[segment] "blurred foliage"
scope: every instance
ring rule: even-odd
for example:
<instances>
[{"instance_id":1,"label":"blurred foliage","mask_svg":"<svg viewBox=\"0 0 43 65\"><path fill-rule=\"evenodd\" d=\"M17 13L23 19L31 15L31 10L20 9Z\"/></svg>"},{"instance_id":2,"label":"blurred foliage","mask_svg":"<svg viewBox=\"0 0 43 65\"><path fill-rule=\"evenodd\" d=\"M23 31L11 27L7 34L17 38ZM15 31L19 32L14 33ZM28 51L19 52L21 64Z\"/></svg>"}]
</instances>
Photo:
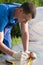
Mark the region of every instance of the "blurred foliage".
<instances>
[{"instance_id":1,"label":"blurred foliage","mask_svg":"<svg viewBox=\"0 0 43 65\"><path fill-rule=\"evenodd\" d=\"M43 6L43 0L0 0L0 3L4 3L8 2L12 3L10 2L15 3L13 2L17 3L21 3L21 4L25 2L33 2L37 8L37 6ZM21 36L19 25L18 23L17 25L13 26L13 28L11 32L13 33L11 33L13 37L17 36L15 37Z\"/></svg>"},{"instance_id":2,"label":"blurred foliage","mask_svg":"<svg viewBox=\"0 0 43 65\"><path fill-rule=\"evenodd\" d=\"M29 1L34 3L36 6L40 6L41 5L42 7L43 3L43 0L0 0L0 3L4 3L8 2L12 3L10 2L15 3L13 2L20 3L29 2Z\"/></svg>"},{"instance_id":3,"label":"blurred foliage","mask_svg":"<svg viewBox=\"0 0 43 65\"><path fill-rule=\"evenodd\" d=\"M12 39L12 46L18 45L18 44L22 43L21 37L17 37L19 38L15 37L15 39L13 36Z\"/></svg>"},{"instance_id":4,"label":"blurred foliage","mask_svg":"<svg viewBox=\"0 0 43 65\"><path fill-rule=\"evenodd\" d=\"M43 6L43 0L39 0L40 6Z\"/></svg>"},{"instance_id":5,"label":"blurred foliage","mask_svg":"<svg viewBox=\"0 0 43 65\"><path fill-rule=\"evenodd\" d=\"M19 23L17 23L17 24L13 26L11 33L11 34L13 37L17 37L21 36L20 27L19 28Z\"/></svg>"}]
</instances>

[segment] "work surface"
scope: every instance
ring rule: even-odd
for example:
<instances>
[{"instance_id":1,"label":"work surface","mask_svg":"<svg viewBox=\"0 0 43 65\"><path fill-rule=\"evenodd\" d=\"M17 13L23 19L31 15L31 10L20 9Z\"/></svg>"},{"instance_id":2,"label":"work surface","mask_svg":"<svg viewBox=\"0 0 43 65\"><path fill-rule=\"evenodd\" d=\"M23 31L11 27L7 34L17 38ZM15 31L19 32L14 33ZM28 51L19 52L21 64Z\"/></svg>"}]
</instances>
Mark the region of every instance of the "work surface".
<instances>
[{"instance_id":1,"label":"work surface","mask_svg":"<svg viewBox=\"0 0 43 65\"><path fill-rule=\"evenodd\" d=\"M36 61L33 62L32 65L43 65L43 44L37 43L30 43L29 46L29 51L33 51L37 54L37 58ZM20 51L23 50L22 44L18 45L12 48L16 51ZM6 59L6 56L4 56L2 57L1 55L0 60L0 65L6 65L5 62L1 62ZM7 59L12 59L10 58L9 57L9 56L8 55ZM19 63L19 65L20 65L20 64Z\"/></svg>"},{"instance_id":2,"label":"work surface","mask_svg":"<svg viewBox=\"0 0 43 65\"><path fill-rule=\"evenodd\" d=\"M21 60L14 60L16 59L9 57L11 56L7 56L10 58L8 60L8 57L6 62L5 60L7 59L5 57L8 55L4 56L5 55L1 56L0 57L0 65L30 65L32 63L32 59L26 60L22 58ZM3 59L2 60L2 58L3 58Z\"/></svg>"},{"instance_id":3,"label":"work surface","mask_svg":"<svg viewBox=\"0 0 43 65\"><path fill-rule=\"evenodd\" d=\"M37 58L36 60L31 63L31 65L43 65L43 58ZM0 61L0 65L7 65L5 61L3 61L5 60L3 55L3 60L1 60ZM20 62L15 60L16 61L13 60L11 61L14 61L15 64L13 65L20 65ZM1 59L1 58L0 57L0 59ZM23 62L24 62L24 61L23 60ZM9 65L10 65L10 64L9 63ZM25 65L26 65L26 64L25 63Z\"/></svg>"}]
</instances>

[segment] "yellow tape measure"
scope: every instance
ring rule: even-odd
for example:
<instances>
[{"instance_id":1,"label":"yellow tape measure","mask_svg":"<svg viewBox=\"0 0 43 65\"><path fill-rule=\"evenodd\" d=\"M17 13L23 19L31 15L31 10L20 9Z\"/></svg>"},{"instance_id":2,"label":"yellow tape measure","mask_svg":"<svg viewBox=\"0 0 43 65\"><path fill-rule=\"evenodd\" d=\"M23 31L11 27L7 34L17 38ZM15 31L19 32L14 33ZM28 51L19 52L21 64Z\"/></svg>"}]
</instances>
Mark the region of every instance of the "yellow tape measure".
<instances>
[{"instance_id":1,"label":"yellow tape measure","mask_svg":"<svg viewBox=\"0 0 43 65\"><path fill-rule=\"evenodd\" d=\"M33 59L31 58L30 58L27 64L27 65L31 65Z\"/></svg>"},{"instance_id":2,"label":"yellow tape measure","mask_svg":"<svg viewBox=\"0 0 43 65\"><path fill-rule=\"evenodd\" d=\"M9 65L15 65L14 61L5 60L6 64ZM31 64L33 60L31 57L28 61L27 65L31 65Z\"/></svg>"},{"instance_id":3,"label":"yellow tape measure","mask_svg":"<svg viewBox=\"0 0 43 65\"><path fill-rule=\"evenodd\" d=\"M15 63L13 61L5 60L6 64L9 65L15 65Z\"/></svg>"}]
</instances>

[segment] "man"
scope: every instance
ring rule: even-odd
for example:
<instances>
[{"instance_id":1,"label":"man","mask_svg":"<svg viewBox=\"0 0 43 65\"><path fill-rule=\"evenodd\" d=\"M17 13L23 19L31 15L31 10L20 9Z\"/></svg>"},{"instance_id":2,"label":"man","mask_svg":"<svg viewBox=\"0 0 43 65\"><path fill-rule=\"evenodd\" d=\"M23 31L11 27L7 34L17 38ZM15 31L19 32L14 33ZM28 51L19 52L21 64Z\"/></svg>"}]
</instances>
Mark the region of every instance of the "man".
<instances>
[{"instance_id":1,"label":"man","mask_svg":"<svg viewBox=\"0 0 43 65\"><path fill-rule=\"evenodd\" d=\"M27 57L28 56L27 52L28 54L28 44L29 38L28 25L28 20L30 20L35 17L36 11L36 9L33 3L31 2L26 2L21 5L16 3L12 4L14 5L9 4L11 5L7 4L0 4L0 50L1 50L7 54L8 54L13 57L17 59L20 59L21 55L25 56L24 55ZM15 22L16 24L18 21L21 25L22 41L24 50L25 53L20 52L16 52L7 47L4 43L3 45L3 41L4 37L3 39L4 36L4 32L6 35L6 31L9 32L9 34L11 30L9 30L9 28L12 28L12 26ZM7 39L9 39L9 36L8 37ZM8 27L8 30L5 29L7 29ZM11 40L9 40L9 41L10 41Z\"/></svg>"}]
</instances>

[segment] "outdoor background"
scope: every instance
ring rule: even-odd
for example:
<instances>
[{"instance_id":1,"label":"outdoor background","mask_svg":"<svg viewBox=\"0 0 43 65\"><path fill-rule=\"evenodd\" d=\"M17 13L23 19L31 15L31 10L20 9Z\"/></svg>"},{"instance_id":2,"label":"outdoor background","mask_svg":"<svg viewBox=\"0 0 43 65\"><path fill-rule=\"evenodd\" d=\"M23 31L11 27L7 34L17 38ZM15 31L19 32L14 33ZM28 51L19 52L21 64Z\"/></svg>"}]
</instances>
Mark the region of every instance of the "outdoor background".
<instances>
[{"instance_id":1,"label":"outdoor background","mask_svg":"<svg viewBox=\"0 0 43 65\"><path fill-rule=\"evenodd\" d=\"M11 32L12 38L12 45L17 44L21 42L21 34L19 26L19 24L15 24L17 25L13 26L13 28ZM29 2L30 1L34 3L36 7L41 6L43 6L43 0L0 0L0 4L9 2L10 3L21 3L21 4L28 1Z\"/></svg>"}]
</instances>

